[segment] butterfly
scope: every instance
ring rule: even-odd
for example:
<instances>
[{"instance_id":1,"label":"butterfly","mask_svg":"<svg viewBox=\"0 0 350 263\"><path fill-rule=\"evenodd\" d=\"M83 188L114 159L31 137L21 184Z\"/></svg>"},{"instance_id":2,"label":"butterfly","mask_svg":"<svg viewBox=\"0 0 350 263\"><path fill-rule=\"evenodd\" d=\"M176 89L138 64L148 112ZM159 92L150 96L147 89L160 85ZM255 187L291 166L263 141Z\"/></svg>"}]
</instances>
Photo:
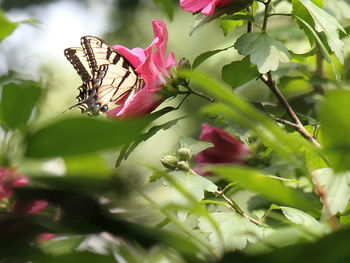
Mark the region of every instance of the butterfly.
<instances>
[{"instance_id":1,"label":"butterfly","mask_svg":"<svg viewBox=\"0 0 350 263\"><path fill-rule=\"evenodd\" d=\"M99 38L92 36L83 36L81 39L81 47L68 48L64 50L64 54L77 72L83 83L78 89L79 93L77 97L78 102L68 109L76 107L80 108L83 113L87 113L91 115L97 115L101 112L103 113L109 110L112 105L122 98L129 98L138 91L144 87L144 81L135 71L135 69L130 62L105 41Z\"/></svg>"}]
</instances>

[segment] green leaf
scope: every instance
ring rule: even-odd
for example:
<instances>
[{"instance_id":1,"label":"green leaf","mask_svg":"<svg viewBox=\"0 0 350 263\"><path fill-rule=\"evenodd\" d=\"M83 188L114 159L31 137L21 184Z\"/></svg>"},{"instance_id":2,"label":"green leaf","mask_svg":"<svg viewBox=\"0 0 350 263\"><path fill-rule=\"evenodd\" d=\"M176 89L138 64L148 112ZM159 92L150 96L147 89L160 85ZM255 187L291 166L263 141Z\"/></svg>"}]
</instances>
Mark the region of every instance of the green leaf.
<instances>
[{"instance_id":1,"label":"green leaf","mask_svg":"<svg viewBox=\"0 0 350 263\"><path fill-rule=\"evenodd\" d=\"M83 174L89 176L87 175L94 176L109 176L111 172L110 168L108 167L106 162L102 157L100 154L94 154L96 153L92 154L73 156L65 157L64 159L66 170L66 174L73 175L81 175Z\"/></svg>"},{"instance_id":2,"label":"green leaf","mask_svg":"<svg viewBox=\"0 0 350 263\"><path fill-rule=\"evenodd\" d=\"M300 136L290 138L284 130L275 123L272 119L261 112L246 101L240 98L237 94L233 93L231 88L218 82L210 77L195 71L183 71L179 74L185 77L191 79L191 83L199 85L207 94L214 98L217 102L201 108L203 113L217 116L218 114L230 121L237 123L250 130L257 136L262 139L264 143L268 143L279 155L295 165L297 167L308 173L304 161L303 157L300 156L301 152L298 150L301 146L306 147L304 150L319 154L317 149L303 138Z\"/></svg>"},{"instance_id":3,"label":"green leaf","mask_svg":"<svg viewBox=\"0 0 350 263\"><path fill-rule=\"evenodd\" d=\"M153 1L161 6L163 6L162 7L169 18L171 20L173 20L174 14L174 1L172 0L153 0Z\"/></svg>"},{"instance_id":4,"label":"green leaf","mask_svg":"<svg viewBox=\"0 0 350 263\"><path fill-rule=\"evenodd\" d=\"M321 133L324 150L327 155L332 166L335 172L340 172L350 170L350 107L346 106L350 104L350 91L342 90L335 90L328 93L325 100L322 105L320 111Z\"/></svg>"},{"instance_id":5,"label":"green leaf","mask_svg":"<svg viewBox=\"0 0 350 263\"><path fill-rule=\"evenodd\" d=\"M141 131L147 123L147 119L143 119L122 121L116 121L103 120L95 118L81 117L72 118L56 121L28 134L27 139L27 147L25 155L32 158L46 158L60 156L69 156L89 153L101 150L115 148L131 142Z\"/></svg>"},{"instance_id":6,"label":"green leaf","mask_svg":"<svg viewBox=\"0 0 350 263\"><path fill-rule=\"evenodd\" d=\"M291 222L305 226L316 225L320 224L316 219L302 211L291 207L279 206L283 213Z\"/></svg>"},{"instance_id":7,"label":"green leaf","mask_svg":"<svg viewBox=\"0 0 350 263\"><path fill-rule=\"evenodd\" d=\"M229 64L224 66L222 70L222 79L233 88L236 88L246 83L251 80L256 78L260 75L255 65L251 64L248 56L243 59L239 61L235 61Z\"/></svg>"},{"instance_id":8,"label":"green leaf","mask_svg":"<svg viewBox=\"0 0 350 263\"><path fill-rule=\"evenodd\" d=\"M292 76L294 77L288 76L283 76L285 77L281 77L279 81L279 85L278 85L283 94L287 99L296 97L307 94L313 91L313 87L309 84L310 80L303 76Z\"/></svg>"},{"instance_id":9,"label":"green leaf","mask_svg":"<svg viewBox=\"0 0 350 263\"><path fill-rule=\"evenodd\" d=\"M327 42L330 48L336 55L340 62L344 63L343 52L344 43L340 40L338 30L340 30L346 33L344 29L334 17L319 7L309 0L299 0L302 5L306 8L312 17L315 24L314 28L318 33L324 32L327 38Z\"/></svg>"},{"instance_id":10,"label":"green leaf","mask_svg":"<svg viewBox=\"0 0 350 263\"><path fill-rule=\"evenodd\" d=\"M211 142L201 141L195 139L190 137L186 137L184 136L180 138L180 144L188 146L191 150L193 154L196 154L206 149L214 146Z\"/></svg>"},{"instance_id":11,"label":"green leaf","mask_svg":"<svg viewBox=\"0 0 350 263\"><path fill-rule=\"evenodd\" d=\"M345 0L324 0L325 6L325 8L331 12L337 19L341 21L341 19L350 19L350 7L349 3Z\"/></svg>"},{"instance_id":12,"label":"green leaf","mask_svg":"<svg viewBox=\"0 0 350 263\"><path fill-rule=\"evenodd\" d=\"M350 197L349 177L350 173L341 173L335 174L332 169L328 168L324 168L313 171L313 178L314 184L318 185L323 188L325 192L325 196L327 197L327 209L324 205L323 212L326 217L330 212L330 216L344 211L349 201ZM328 208L330 211L327 211Z\"/></svg>"},{"instance_id":13,"label":"green leaf","mask_svg":"<svg viewBox=\"0 0 350 263\"><path fill-rule=\"evenodd\" d=\"M287 242L285 233L277 233L279 240L279 246L283 243L288 245L283 248L277 249L274 243L265 241L265 246L269 249L263 253L256 253L252 254L244 253L232 253L224 255L222 259L218 262L223 263L247 263L245 262L254 263L279 263L283 261L283 263L293 263L297 262L304 263L309 263L313 262L322 263L338 263L347 262L348 258L350 258L349 244L350 228L346 228L336 231L317 240L310 240L313 242L307 242L299 237L300 243L298 244L290 245ZM294 238L294 243L298 239ZM275 249L271 249L272 246ZM316 253L311 253L312 251Z\"/></svg>"},{"instance_id":14,"label":"green leaf","mask_svg":"<svg viewBox=\"0 0 350 263\"><path fill-rule=\"evenodd\" d=\"M15 29L17 28L18 24L19 23L9 21L4 12L0 10L0 28L1 26L0 35L0 42L8 36L12 34Z\"/></svg>"},{"instance_id":15,"label":"green leaf","mask_svg":"<svg viewBox=\"0 0 350 263\"><path fill-rule=\"evenodd\" d=\"M76 250L80 244L84 239L84 237L80 236L75 236L71 237L68 237L63 239L57 240L50 240L43 242L39 244L40 248L47 254L55 255L55 256L72 253L76 251Z\"/></svg>"},{"instance_id":16,"label":"green leaf","mask_svg":"<svg viewBox=\"0 0 350 263\"><path fill-rule=\"evenodd\" d=\"M312 56L316 54L316 48L312 48L310 51L300 54L289 51L291 55L291 61L297 63L302 64L306 63L308 59Z\"/></svg>"},{"instance_id":17,"label":"green leaf","mask_svg":"<svg viewBox=\"0 0 350 263\"><path fill-rule=\"evenodd\" d=\"M210 170L216 174L224 178L230 182L237 182L244 188L260 194L272 201L279 204L297 208L319 216L321 204L316 199L312 199L300 190L286 186L283 182L267 176L260 171L244 167L240 167L223 165L221 166L214 167Z\"/></svg>"},{"instance_id":18,"label":"green leaf","mask_svg":"<svg viewBox=\"0 0 350 263\"><path fill-rule=\"evenodd\" d=\"M216 248L220 251L233 251L237 249L242 249L248 245L246 244L255 242L263 237L263 232L261 228L254 224L244 217L232 212L217 212L213 213L210 213L210 215L216 222L218 226L223 238L224 244L221 244L221 240L218 235L212 224L204 217L200 217L198 226L200 230L206 233L209 233L209 242Z\"/></svg>"},{"instance_id":19,"label":"green leaf","mask_svg":"<svg viewBox=\"0 0 350 263\"><path fill-rule=\"evenodd\" d=\"M290 55L288 50L283 43L271 37L265 33L258 33L255 32L251 33L247 33L241 36L236 42L234 46L237 50L239 54L246 56L246 55L250 55L250 59L253 64L257 65L259 72L264 74L268 72L277 70L280 62L286 63L290 61Z\"/></svg>"},{"instance_id":20,"label":"green leaf","mask_svg":"<svg viewBox=\"0 0 350 263\"><path fill-rule=\"evenodd\" d=\"M220 18L220 26L222 29L225 37L228 33L233 30L238 26L239 26L243 25L245 20L253 22L254 21L254 17L250 15L248 15L244 13L239 13L241 14L228 15Z\"/></svg>"},{"instance_id":21,"label":"green leaf","mask_svg":"<svg viewBox=\"0 0 350 263\"><path fill-rule=\"evenodd\" d=\"M173 202L177 205L184 206L188 206L192 205L193 201L201 201L204 197L204 192L206 191L210 192L214 192L218 189L216 185L209 180L203 177L196 174L179 171L175 171L170 173L167 181L169 182ZM182 211L178 211L178 216L181 221L185 220L187 215L187 211ZM190 194L191 198L186 195Z\"/></svg>"},{"instance_id":22,"label":"green leaf","mask_svg":"<svg viewBox=\"0 0 350 263\"><path fill-rule=\"evenodd\" d=\"M157 125L150 128L147 132L143 133L135 140L129 144L126 144L122 149L117 159L115 167L118 167L122 162L122 161L127 159L131 153L135 150L138 145L144 141L145 141L152 137L158 132L162 130L166 130L173 126L174 125L180 120L185 118L187 116L183 116L167 122L160 125Z\"/></svg>"},{"instance_id":23,"label":"green leaf","mask_svg":"<svg viewBox=\"0 0 350 263\"><path fill-rule=\"evenodd\" d=\"M193 70L194 69L196 68L206 60L214 55L223 51L225 51L233 47L233 45L226 48L214 50L205 52L196 57L192 65Z\"/></svg>"},{"instance_id":24,"label":"green leaf","mask_svg":"<svg viewBox=\"0 0 350 263\"><path fill-rule=\"evenodd\" d=\"M2 89L1 108L1 119L3 124L7 127L11 129L15 129L25 125L28 121L31 115L33 109L39 98L41 93L41 89L40 85L36 82L25 80L21 81L8 83L4 85Z\"/></svg>"}]
</instances>

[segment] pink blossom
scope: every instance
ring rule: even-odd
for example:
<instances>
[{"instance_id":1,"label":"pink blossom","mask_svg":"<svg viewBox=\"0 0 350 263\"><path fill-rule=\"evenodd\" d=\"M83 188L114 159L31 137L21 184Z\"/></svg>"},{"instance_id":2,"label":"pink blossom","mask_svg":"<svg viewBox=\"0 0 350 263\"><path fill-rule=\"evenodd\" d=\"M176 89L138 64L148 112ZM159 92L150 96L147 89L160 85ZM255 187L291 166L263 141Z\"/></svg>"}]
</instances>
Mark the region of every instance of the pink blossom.
<instances>
[{"instance_id":1,"label":"pink blossom","mask_svg":"<svg viewBox=\"0 0 350 263\"><path fill-rule=\"evenodd\" d=\"M40 233L37 238L37 242L40 243L51 240L51 239L55 237L55 235L51 233Z\"/></svg>"},{"instance_id":2,"label":"pink blossom","mask_svg":"<svg viewBox=\"0 0 350 263\"><path fill-rule=\"evenodd\" d=\"M212 174L210 173L201 171L201 167L207 164L223 164L225 163L242 164L246 158L250 153L245 144L243 144L236 138L225 131L221 129L211 126L207 124L202 124L202 130L199 139L205 141L212 142L214 146L196 154L195 157L198 166L194 170L200 174L206 176Z\"/></svg>"},{"instance_id":3,"label":"pink blossom","mask_svg":"<svg viewBox=\"0 0 350 263\"><path fill-rule=\"evenodd\" d=\"M41 200L27 201L19 200L21 201L16 200L13 204L12 211L12 213L17 214L36 214L41 212L47 207L48 203L47 201Z\"/></svg>"},{"instance_id":4,"label":"pink blossom","mask_svg":"<svg viewBox=\"0 0 350 263\"><path fill-rule=\"evenodd\" d=\"M167 58L167 49L168 33L164 22L156 20L152 21L155 39L152 42L146 49L135 48L131 50L125 47L117 45L113 47L134 66L135 70L141 77L144 81L144 87L133 94L127 94L122 98L116 102L119 106L107 112L107 115L112 118L136 117L146 115L155 109L165 98L159 94L159 90L166 84L167 79L171 77L170 68L176 64L173 53L170 53Z\"/></svg>"},{"instance_id":5,"label":"pink blossom","mask_svg":"<svg viewBox=\"0 0 350 263\"><path fill-rule=\"evenodd\" d=\"M13 188L27 185L29 182L28 178L20 176L18 172L16 172L14 168L9 168L9 169L1 167L0 168L0 200L4 198L9 198L13 192Z\"/></svg>"},{"instance_id":6,"label":"pink blossom","mask_svg":"<svg viewBox=\"0 0 350 263\"><path fill-rule=\"evenodd\" d=\"M217 7L221 7L226 5L232 2L232 0L180 0L180 6L186 11L193 13L201 12L203 14L207 16L211 16L214 12Z\"/></svg>"}]
</instances>

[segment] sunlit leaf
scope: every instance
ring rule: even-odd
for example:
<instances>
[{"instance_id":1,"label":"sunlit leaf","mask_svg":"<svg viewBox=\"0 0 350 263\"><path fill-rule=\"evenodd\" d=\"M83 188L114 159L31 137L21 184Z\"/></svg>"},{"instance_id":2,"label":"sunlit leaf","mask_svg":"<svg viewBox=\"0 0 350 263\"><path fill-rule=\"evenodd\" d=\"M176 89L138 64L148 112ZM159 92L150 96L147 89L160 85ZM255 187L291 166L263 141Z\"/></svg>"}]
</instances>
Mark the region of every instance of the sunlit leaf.
<instances>
[{"instance_id":1,"label":"sunlit leaf","mask_svg":"<svg viewBox=\"0 0 350 263\"><path fill-rule=\"evenodd\" d=\"M196 174L179 171L169 173L170 180L169 185L172 195L172 199L175 204L185 206L190 206L194 200L197 201L201 201L204 197L204 192L206 191L210 192L214 192L218 189L216 185L206 178ZM178 215L180 220L185 220L187 215L187 211L178 211ZM191 197L190 199L184 192L184 191L188 193ZM181 189L178 188L181 187Z\"/></svg>"},{"instance_id":2,"label":"sunlit leaf","mask_svg":"<svg viewBox=\"0 0 350 263\"><path fill-rule=\"evenodd\" d=\"M260 74L255 65L251 64L249 59L249 55L243 59L239 61L235 61L229 64L224 66L222 70L222 79L233 88L236 88L244 84L253 79L257 78Z\"/></svg>"},{"instance_id":3,"label":"sunlit leaf","mask_svg":"<svg viewBox=\"0 0 350 263\"><path fill-rule=\"evenodd\" d=\"M225 36L227 36L228 33L233 30L238 26L239 26L243 25L245 21L254 22L254 17L242 11L242 12L237 13L232 15L229 15L221 17L220 22L220 26L222 29Z\"/></svg>"},{"instance_id":4,"label":"sunlit leaf","mask_svg":"<svg viewBox=\"0 0 350 263\"><path fill-rule=\"evenodd\" d=\"M283 213L291 222L305 226L314 225L319 224L319 222L313 217L300 210L296 209L291 207L279 206Z\"/></svg>"},{"instance_id":5,"label":"sunlit leaf","mask_svg":"<svg viewBox=\"0 0 350 263\"><path fill-rule=\"evenodd\" d=\"M323 212L325 216L329 216L337 214L339 212L343 212L348 204L350 197L349 177L350 175L349 173L341 173L335 174L332 169L328 168L324 168L322 169L318 169L313 172L313 177L314 183L320 187L325 191L325 195L327 199L327 203L328 204L324 205Z\"/></svg>"},{"instance_id":6,"label":"sunlit leaf","mask_svg":"<svg viewBox=\"0 0 350 263\"><path fill-rule=\"evenodd\" d=\"M2 89L1 108L1 120L3 124L7 127L11 129L15 129L20 127L26 124L30 117L34 107L37 102L39 98L41 93L41 89L40 85L36 82L22 80L24 81L18 81L5 84Z\"/></svg>"},{"instance_id":7,"label":"sunlit leaf","mask_svg":"<svg viewBox=\"0 0 350 263\"><path fill-rule=\"evenodd\" d=\"M345 33L344 29L334 17L319 7L309 0L298 0L308 11L312 17L315 24L315 30L319 33L323 31L327 38L327 42L332 51L333 51L336 55L342 64L344 60L343 57L343 51L344 43L340 40L338 30L340 30Z\"/></svg>"},{"instance_id":8,"label":"sunlit leaf","mask_svg":"<svg viewBox=\"0 0 350 263\"><path fill-rule=\"evenodd\" d=\"M301 191L294 188L289 187L282 182L273 178L266 176L263 172L245 167L227 166L218 166L211 169L214 173L226 179L231 182L237 182L244 188L260 194L272 201L278 204L297 208L310 213L313 215L319 215L321 206L317 199L311 198Z\"/></svg>"},{"instance_id":9,"label":"sunlit leaf","mask_svg":"<svg viewBox=\"0 0 350 263\"><path fill-rule=\"evenodd\" d=\"M47 125L38 130L29 133L27 137L27 143L26 156L34 158L45 158L61 156L68 156L81 154L85 154L105 149L115 148L131 142L141 131L147 123L145 119L126 121L113 121L84 117L76 117L57 121Z\"/></svg>"},{"instance_id":10,"label":"sunlit leaf","mask_svg":"<svg viewBox=\"0 0 350 263\"><path fill-rule=\"evenodd\" d=\"M4 12L2 11L0 11L0 24L1 28L0 33L0 42L5 38L13 33L13 31L17 28L18 24L19 23L9 21Z\"/></svg>"},{"instance_id":11,"label":"sunlit leaf","mask_svg":"<svg viewBox=\"0 0 350 263\"><path fill-rule=\"evenodd\" d=\"M238 38L234 46L238 51L238 53L245 56L250 54L250 59L251 63L257 65L258 69L260 73L266 73L269 71L273 71L277 70L280 62L286 63L290 61L290 55L288 50L283 43L271 37L265 33L258 33L255 32L251 33L247 33Z\"/></svg>"},{"instance_id":12,"label":"sunlit leaf","mask_svg":"<svg viewBox=\"0 0 350 263\"><path fill-rule=\"evenodd\" d=\"M256 225L252 223L247 219L233 212L217 212L213 213L210 213L211 217L216 221L220 231L222 233L224 244L221 244L221 241L216 232L206 218L203 217L199 218L199 222L198 226L202 232L209 233L209 240L212 245L220 251L233 251L237 249L242 249L249 243L255 242L263 237L263 232L261 228Z\"/></svg>"}]
</instances>

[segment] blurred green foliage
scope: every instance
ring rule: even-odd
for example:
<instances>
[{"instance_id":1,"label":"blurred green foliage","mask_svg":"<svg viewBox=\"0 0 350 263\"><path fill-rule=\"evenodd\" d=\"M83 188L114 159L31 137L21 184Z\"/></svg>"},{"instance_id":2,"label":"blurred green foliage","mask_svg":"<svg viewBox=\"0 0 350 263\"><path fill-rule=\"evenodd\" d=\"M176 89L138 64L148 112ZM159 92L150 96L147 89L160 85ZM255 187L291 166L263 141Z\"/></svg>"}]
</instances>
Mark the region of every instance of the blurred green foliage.
<instances>
[{"instance_id":1,"label":"blurred green foliage","mask_svg":"<svg viewBox=\"0 0 350 263\"><path fill-rule=\"evenodd\" d=\"M71 80L59 76L59 70L40 69L36 78L27 77L25 72L8 72L4 69L0 78L1 98L0 103L1 139L0 156L1 168L9 170L13 177L22 176L30 178L30 186L13 188L13 178L5 178L5 172L0 172L0 262L279 262L347 262L350 258L348 248L350 199L349 154L350 114L348 28L350 18L344 10L350 10L349 4L344 0L240 1L218 9L213 17L185 15L176 0L133 1L112 1L108 24L113 25L105 31L107 39L144 47L151 37L150 20L158 16L167 19L171 50L175 49L177 61L183 54L192 62L190 67L173 69L168 88L176 89L182 102L172 101L144 117L125 120L108 120L100 116L75 116L75 112L48 118L52 106L48 101L56 80L63 86ZM238 160L236 164L210 165L202 168L216 175L209 177L198 176L193 155L215 145L186 136L199 129L187 130L182 121L188 121L194 127L204 121L225 129L250 147L249 161ZM22 28L18 25L36 20L15 21L17 10L27 11L34 7L50 5L61 1L37 1L3 0L0 5L6 12L0 12L0 48L6 48L13 34ZM147 157L160 151L165 154L159 158L171 157L175 164L159 168L162 164L146 162ZM40 213L17 211L15 206L30 207L36 200L47 201L47 206ZM165 142L174 140L170 132L175 130L177 144L166 154ZM85 11L93 5L91 1L77 1ZM55 238L45 241L40 239L43 233L53 234ZM61 101L57 89L53 101L56 107ZM192 38L187 36L191 29L184 21L193 21ZM166 139L158 140L163 132ZM150 149L144 146L152 142Z\"/></svg>"}]
</instances>

